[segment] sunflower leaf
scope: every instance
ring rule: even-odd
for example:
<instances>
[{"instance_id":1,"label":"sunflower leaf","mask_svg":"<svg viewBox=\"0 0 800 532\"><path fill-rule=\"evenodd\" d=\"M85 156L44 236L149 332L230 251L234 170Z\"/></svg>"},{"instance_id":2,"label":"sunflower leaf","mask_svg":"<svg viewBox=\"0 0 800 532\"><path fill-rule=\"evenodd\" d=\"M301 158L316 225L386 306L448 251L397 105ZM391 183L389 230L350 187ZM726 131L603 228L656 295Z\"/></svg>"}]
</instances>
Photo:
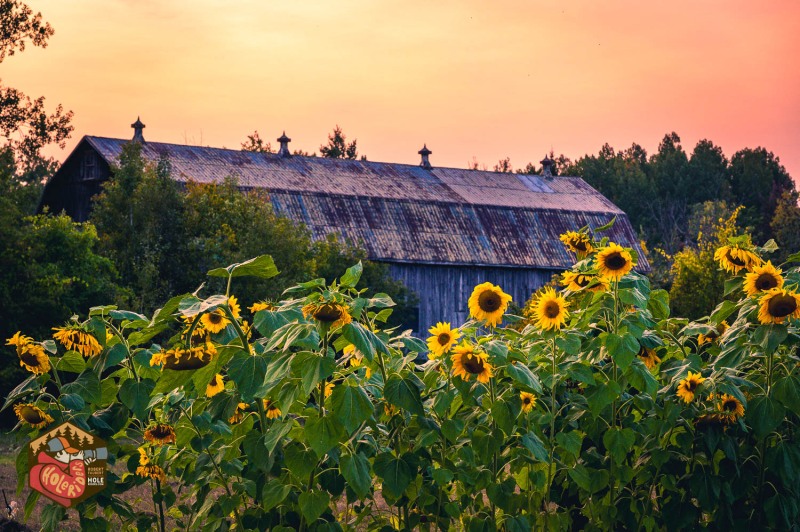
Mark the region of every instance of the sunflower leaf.
<instances>
[{"instance_id":1,"label":"sunflower leaf","mask_svg":"<svg viewBox=\"0 0 800 532\"><path fill-rule=\"evenodd\" d=\"M213 277L242 277L247 276L265 279L273 277L280 274L270 255L262 255L241 263L235 263L224 268L218 268L208 271L207 275Z\"/></svg>"},{"instance_id":2,"label":"sunflower leaf","mask_svg":"<svg viewBox=\"0 0 800 532\"><path fill-rule=\"evenodd\" d=\"M761 396L755 398L750 401L746 414L748 422L752 426L757 438L762 438L768 435L780 425L785 416L785 409L783 405L771 397L765 396Z\"/></svg>"},{"instance_id":3,"label":"sunflower leaf","mask_svg":"<svg viewBox=\"0 0 800 532\"><path fill-rule=\"evenodd\" d=\"M342 475L358 497L362 499L369 494L372 483L372 478L370 474L370 467L369 462L363 453L351 454L343 454L340 459L340 471Z\"/></svg>"},{"instance_id":4,"label":"sunflower leaf","mask_svg":"<svg viewBox=\"0 0 800 532\"><path fill-rule=\"evenodd\" d=\"M379 478L383 479L383 489L387 490L389 494L395 498L399 498L411 482L413 478L414 472L410 464L402 458L394 457L391 453L385 452L377 456L374 461L373 469Z\"/></svg>"},{"instance_id":5,"label":"sunflower leaf","mask_svg":"<svg viewBox=\"0 0 800 532\"><path fill-rule=\"evenodd\" d=\"M330 415L325 417L313 418L306 421L305 430L306 440L308 444L314 451L320 459L346 437L345 429L341 423L335 418Z\"/></svg>"},{"instance_id":6,"label":"sunflower leaf","mask_svg":"<svg viewBox=\"0 0 800 532\"><path fill-rule=\"evenodd\" d=\"M333 415L339 419L349 434L351 434L365 421L371 417L373 410L373 406L369 397L361 386L355 385L346 382L334 388L331 398L331 408Z\"/></svg>"},{"instance_id":7,"label":"sunflower leaf","mask_svg":"<svg viewBox=\"0 0 800 532\"><path fill-rule=\"evenodd\" d=\"M614 216L610 221L603 225L594 229L593 232L596 233L602 232L607 230L613 227L616 221L616 216Z\"/></svg>"},{"instance_id":8,"label":"sunflower leaf","mask_svg":"<svg viewBox=\"0 0 800 532\"><path fill-rule=\"evenodd\" d=\"M328 507L330 500L330 495L324 491L309 491L301 494L298 499L299 506L302 513L308 523L314 523L324 512Z\"/></svg>"},{"instance_id":9,"label":"sunflower leaf","mask_svg":"<svg viewBox=\"0 0 800 532\"><path fill-rule=\"evenodd\" d=\"M362 276L363 270L363 266L361 260L358 263L351 267L347 269L344 275L340 279L340 285L344 287L354 288L357 284Z\"/></svg>"},{"instance_id":10,"label":"sunflower leaf","mask_svg":"<svg viewBox=\"0 0 800 532\"><path fill-rule=\"evenodd\" d=\"M415 380L408 377L404 378L397 374L394 374L388 378L384 388L384 393L386 400L390 403L405 409L412 413L420 416L424 415L424 411L420 394L420 387Z\"/></svg>"},{"instance_id":11,"label":"sunflower leaf","mask_svg":"<svg viewBox=\"0 0 800 532\"><path fill-rule=\"evenodd\" d=\"M121 386L119 390L119 396L120 400L139 420L147 420L147 413L150 396L155 387L155 382L150 379L144 379L138 382L134 379L127 379Z\"/></svg>"},{"instance_id":12,"label":"sunflower leaf","mask_svg":"<svg viewBox=\"0 0 800 532\"><path fill-rule=\"evenodd\" d=\"M240 351L234 355L229 364L228 369L228 374L235 383L244 403L249 402L253 400L253 395L263 383L266 375L267 362L262 356L254 355Z\"/></svg>"},{"instance_id":13,"label":"sunflower leaf","mask_svg":"<svg viewBox=\"0 0 800 532\"><path fill-rule=\"evenodd\" d=\"M99 376L91 370L86 370L78 376L76 380L71 383L65 384L61 389L62 393L68 394L74 393L80 396L88 403L92 403L99 404L101 400L101 388Z\"/></svg>"},{"instance_id":14,"label":"sunflower leaf","mask_svg":"<svg viewBox=\"0 0 800 532\"><path fill-rule=\"evenodd\" d=\"M38 375L32 375L17 386L8 394L1 410L5 410L9 406L17 399L22 396L25 395L35 388L36 388L38 383L37 379Z\"/></svg>"},{"instance_id":15,"label":"sunflower leaf","mask_svg":"<svg viewBox=\"0 0 800 532\"><path fill-rule=\"evenodd\" d=\"M227 303L228 299L225 295L214 295L204 300L202 300L194 296L190 296L186 297L181 300L178 308L183 316L191 317L206 311Z\"/></svg>"},{"instance_id":16,"label":"sunflower leaf","mask_svg":"<svg viewBox=\"0 0 800 532\"><path fill-rule=\"evenodd\" d=\"M534 392L538 394L542 394L542 388L541 383L536 375L532 373L530 369L526 365L518 363L511 363L506 366L506 373L525 390Z\"/></svg>"},{"instance_id":17,"label":"sunflower leaf","mask_svg":"<svg viewBox=\"0 0 800 532\"><path fill-rule=\"evenodd\" d=\"M296 354L291 363L292 373L301 379L305 396L311 393L311 392L319 382L331 376L335 368L336 364L332 358L324 357L312 352L301 352Z\"/></svg>"}]
</instances>

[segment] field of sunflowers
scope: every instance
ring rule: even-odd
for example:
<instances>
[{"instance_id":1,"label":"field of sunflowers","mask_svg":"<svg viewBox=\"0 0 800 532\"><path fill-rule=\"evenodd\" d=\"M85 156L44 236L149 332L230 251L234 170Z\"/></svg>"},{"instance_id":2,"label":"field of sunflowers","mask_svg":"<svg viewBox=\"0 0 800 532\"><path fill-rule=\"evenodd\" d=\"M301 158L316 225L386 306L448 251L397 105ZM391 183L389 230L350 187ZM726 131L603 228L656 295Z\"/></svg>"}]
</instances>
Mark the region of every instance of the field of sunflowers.
<instances>
[{"instance_id":1,"label":"field of sunflowers","mask_svg":"<svg viewBox=\"0 0 800 532\"><path fill-rule=\"evenodd\" d=\"M208 272L228 283L224 295L176 295L150 317L104 305L92 309L87 319L56 327L52 339L35 340L20 332L7 341L31 375L6 396L4 408L13 408L20 420L17 429L34 438L66 420L101 437L108 444L108 488L69 511L32 493L24 510L46 503L44 528L56 530L68 511L79 516L81 526L92 530L164 530L168 519L184 530L560 530L793 529L800 523L800 449L797 432L800 397L797 349L800 312L800 253L778 266L767 259L775 244L755 247L746 236L733 238L715 254L720 267L730 273L724 300L709 317L693 322L670 314L668 296L635 271L636 253L585 229L561 236L577 260L558 285L539 290L518 317L507 313L511 297L489 282L476 286L469 299L470 320L464 324L437 323L425 341L384 326L394 303L386 296L362 297L359 263L334 280L317 279L286 289L283 302L258 301L256 294L233 294L238 277L270 278L277 273L271 257L264 256ZM143 484L150 487L152 500L129 500L125 492ZM20 487L27 481L28 455L24 449L16 460Z\"/></svg>"}]
</instances>

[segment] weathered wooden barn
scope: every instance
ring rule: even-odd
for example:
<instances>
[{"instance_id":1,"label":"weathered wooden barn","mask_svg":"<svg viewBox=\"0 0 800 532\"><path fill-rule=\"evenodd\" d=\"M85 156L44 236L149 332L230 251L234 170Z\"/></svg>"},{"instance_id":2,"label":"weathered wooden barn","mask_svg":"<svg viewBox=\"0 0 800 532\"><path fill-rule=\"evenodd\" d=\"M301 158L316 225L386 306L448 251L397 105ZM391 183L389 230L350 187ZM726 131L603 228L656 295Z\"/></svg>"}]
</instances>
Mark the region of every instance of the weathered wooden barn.
<instances>
[{"instance_id":1,"label":"weathered wooden barn","mask_svg":"<svg viewBox=\"0 0 800 532\"><path fill-rule=\"evenodd\" d=\"M616 215L617 221L607 235L613 240L640 251L639 269L649 269L626 214L578 177L550 176L548 159L543 160L544 176L437 167L430 163L430 151L423 146L420 165L333 159L290 155L287 136L281 136L279 153L269 154L144 141L141 122L136 121L134 140L142 143L144 158L154 162L168 156L176 181L214 182L234 175L242 188L265 190L276 212L306 225L317 240L334 231L362 245L371 260L387 262L394 276L420 295L418 330L423 330L438 321L463 322L467 316L467 300L474 285L487 281L500 285L520 305L554 274L573 265L574 258L559 241L559 234L588 225L598 228ZM46 185L41 204L54 212L64 211L78 221L89 216L92 196L99 192L102 182L112 177L110 167L118 158L123 146L132 140L85 136Z\"/></svg>"}]
</instances>

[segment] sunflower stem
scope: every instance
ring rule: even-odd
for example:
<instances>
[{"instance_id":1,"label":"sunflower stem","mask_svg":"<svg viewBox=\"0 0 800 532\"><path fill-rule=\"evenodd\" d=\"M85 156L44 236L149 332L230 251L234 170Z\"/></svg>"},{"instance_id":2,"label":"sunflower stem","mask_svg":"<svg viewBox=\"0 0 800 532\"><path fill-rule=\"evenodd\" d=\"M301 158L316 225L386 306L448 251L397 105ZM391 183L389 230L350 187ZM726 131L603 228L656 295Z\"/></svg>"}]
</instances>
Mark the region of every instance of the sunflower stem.
<instances>
[{"instance_id":1,"label":"sunflower stem","mask_svg":"<svg viewBox=\"0 0 800 532\"><path fill-rule=\"evenodd\" d=\"M138 383L140 379L135 369L134 364L129 345L126 338L122 334L113 324L109 322L107 324L112 331L119 339L126 348L126 356L131 370Z\"/></svg>"},{"instance_id":2,"label":"sunflower stem","mask_svg":"<svg viewBox=\"0 0 800 532\"><path fill-rule=\"evenodd\" d=\"M555 408L556 398L556 375L557 367L556 358L557 354L556 349L555 335L553 335L551 342L551 368L552 372L551 377L551 393L550 416L549 447L548 472L545 496L545 513L548 514L550 507L550 493L554 474L553 469L555 437L555 418L556 412Z\"/></svg>"},{"instance_id":3,"label":"sunflower stem","mask_svg":"<svg viewBox=\"0 0 800 532\"><path fill-rule=\"evenodd\" d=\"M161 493L161 485L160 481L157 477L155 480L156 491L159 495L158 500L159 518L160 532L165 532L165 520L163 504L163 496Z\"/></svg>"}]
</instances>

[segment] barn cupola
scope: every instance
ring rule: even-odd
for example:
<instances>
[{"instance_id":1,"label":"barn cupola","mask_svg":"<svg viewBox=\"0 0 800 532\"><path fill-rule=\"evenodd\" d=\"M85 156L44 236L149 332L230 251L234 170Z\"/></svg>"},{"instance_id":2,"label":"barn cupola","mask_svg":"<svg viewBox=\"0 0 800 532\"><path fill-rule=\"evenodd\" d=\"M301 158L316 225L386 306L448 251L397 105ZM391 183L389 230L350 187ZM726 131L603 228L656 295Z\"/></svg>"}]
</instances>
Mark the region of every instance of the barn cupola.
<instances>
[{"instance_id":1,"label":"barn cupola","mask_svg":"<svg viewBox=\"0 0 800 532\"><path fill-rule=\"evenodd\" d=\"M282 135L277 140L280 144L279 150L278 152L278 156L285 158L291 157L291 154L289 150L288 145L291 139L285 135L285 130Z\"/></svg>"},{"instance_id":2,"label":"barn cupola","mask_svg":"<svg viewBox=\"0 0 800 532\"><path fill-rule=\"evenodd\" d=\"M132 140L136 142L144 143L145 141L143 135L143 130L146 126L141 122L140 117L137 117L137 121L130 126L134 129L134 134Z\"/></svg>"},{"instance_id":3,"label":"barn cupola","mask_svg":"<svg viewBox=\"0 0 800 532\"><path fill-rule=\"evenodd\" d=\"M422 149L417 153L421 155L421 161L420 165L422 168L430 170L432 167L429 160L429 155L433 153L430 151L425 144Z\"/></svg>"},{"instance_id":4,"label":"barn cupola","mask_svg":"<svg viewBox=\"0 0 800 532\"><path fill-rule=\"evenodd\" d=\"M542 176L546 179L553 179L553 172L555 161L551 159L546 155L544 159L539 163L542 164Z\"/></svg>"}]
</instances>

